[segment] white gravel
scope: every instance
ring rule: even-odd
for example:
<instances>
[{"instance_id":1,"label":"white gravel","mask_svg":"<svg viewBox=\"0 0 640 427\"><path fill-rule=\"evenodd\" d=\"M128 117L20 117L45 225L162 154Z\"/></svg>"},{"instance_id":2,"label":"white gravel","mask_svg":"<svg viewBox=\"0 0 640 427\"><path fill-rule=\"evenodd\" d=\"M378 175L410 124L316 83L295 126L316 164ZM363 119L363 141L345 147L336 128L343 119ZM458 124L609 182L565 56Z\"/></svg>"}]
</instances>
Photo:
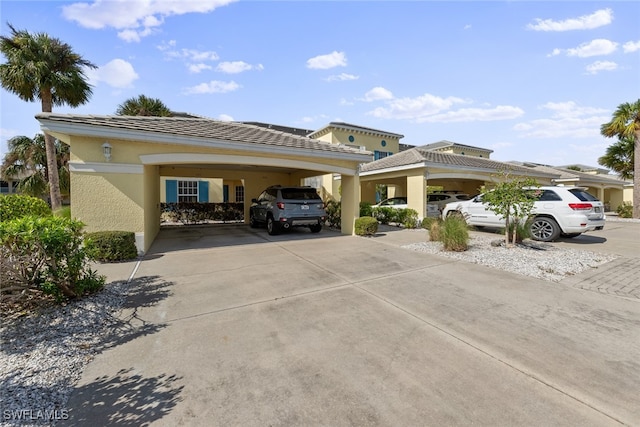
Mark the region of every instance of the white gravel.
<instances>
[{"instance_id":1,"label":"white gravel","mask_svg":"<svg viewBox=\"0 0 640 427\"><path fill-rule=\"evenodd\" d=\"M504 241L498 236L491 237L481 236L470 236L468 251L458 252L445 251L441 242L427 242L417 243L401 246L404 248L451 258L472 263L479 264L498 269L545 280L557 282L565 278L616 259L619 256L586 251L555 247L552 243L543 243L526 240L523 245L518 245L507 248L503 246L497 247L491 246L492 242Z\"/></svg>"},{"instance_id":2,"label":"white gravel","mask_svg":"<svg viewBox=\"0 0 640 427\"><path fill-rule=\"evenodd\" d=\"M100 293L64 305L46 308L40 315L29 315L12 319L3 319L0 329L1 344L0 355L0 377L2 382L0 398L0 426L30 426L55 424L56 419L64 419L67 415L66 404L74 385L80 377L84 367L91 359L130 327L127 322L114 317L125 302L127 292L127 284L123 282L109 283Z\"/></svg>"}]
</instances>

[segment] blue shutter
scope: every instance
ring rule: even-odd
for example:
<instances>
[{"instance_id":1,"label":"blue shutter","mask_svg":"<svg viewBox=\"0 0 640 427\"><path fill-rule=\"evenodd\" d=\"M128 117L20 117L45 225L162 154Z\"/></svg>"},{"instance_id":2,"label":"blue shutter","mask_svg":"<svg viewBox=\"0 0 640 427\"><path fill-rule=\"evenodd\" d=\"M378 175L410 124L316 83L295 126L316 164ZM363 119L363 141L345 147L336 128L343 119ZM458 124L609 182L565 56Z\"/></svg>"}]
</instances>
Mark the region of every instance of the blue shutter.
<instances>
[{"instance_id":1,"label":"blue shutter","mask_svg":"<svg viewBox=\"0 0 640 427\"><path fill-rule=\"evenodd\" d=\"M207 181L199 181L198 184L198 202L203 203L208 203L209 199L209 192L208 190L209 186L209 182Z\"/></svg>"},{"instance_id":2,"label":"blue shutter","mask_svg":"<svg viewBox=\"0 0 640 427\"><path fill-rule=\"evenodd\" d=\"M169 203L176 203L178 200L178 195L177 184L177 180L166 180L166 202Z\"/></svg>"},{"instance_id":3,"label":"blue shutter","mask_svg":"<svg viewBox=\"0 0 640 427\"><path fill-rule=\"evenodd\" d=\"M223 185L223 202L226 203L229 201L229 186L227 185Z\"/></svg>"}]
</instances>

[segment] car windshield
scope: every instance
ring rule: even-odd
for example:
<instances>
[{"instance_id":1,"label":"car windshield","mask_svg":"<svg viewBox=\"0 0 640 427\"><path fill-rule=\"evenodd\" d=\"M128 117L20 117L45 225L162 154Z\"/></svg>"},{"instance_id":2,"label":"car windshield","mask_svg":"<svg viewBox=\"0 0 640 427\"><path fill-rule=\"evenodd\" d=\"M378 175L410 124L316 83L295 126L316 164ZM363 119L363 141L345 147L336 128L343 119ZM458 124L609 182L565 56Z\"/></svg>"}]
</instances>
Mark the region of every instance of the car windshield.
<instances>
[{"instance_id":1,"label":"car windshield","mask_svg":"<svg viewBox=\"0 0 640 427\"><path fill-rule=\"evenodd\" d=\"M579 200L584 201L599 201L599 199L589 193L588 192L581 189L570 189L569 192L576 196Z\"/></svg>"},{"instance_id":2,"label":"car windshield","mask_svg":"<svg viewBox=\"0 0 640 427\"><path fill-rule=\"evenodd\" d=\"M317 192L313 189L282 189L282 195L283 199L306 200L317 200L321 199Z\"/></svg>"}]
</instances>

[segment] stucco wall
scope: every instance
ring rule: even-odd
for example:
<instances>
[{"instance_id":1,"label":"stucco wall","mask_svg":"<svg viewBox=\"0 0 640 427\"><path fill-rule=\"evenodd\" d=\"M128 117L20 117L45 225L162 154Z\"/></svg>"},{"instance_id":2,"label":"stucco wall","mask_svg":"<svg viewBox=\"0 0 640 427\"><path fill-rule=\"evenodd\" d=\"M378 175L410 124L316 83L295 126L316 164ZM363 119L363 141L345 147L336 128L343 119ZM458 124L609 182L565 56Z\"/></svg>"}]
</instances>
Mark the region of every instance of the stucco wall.
<instances>
[{"instance_id":1,"label":"stucco wall","mask_svg":"<svg viewBox=\"0 0 640 427\"><path fill-rule=\"evenodd\" d=\"M142 174L86 173L71 173L71 215L86 224L85 231L116 230L139 232L144 232L144 183Z\"/></svg>"}]
</instances>

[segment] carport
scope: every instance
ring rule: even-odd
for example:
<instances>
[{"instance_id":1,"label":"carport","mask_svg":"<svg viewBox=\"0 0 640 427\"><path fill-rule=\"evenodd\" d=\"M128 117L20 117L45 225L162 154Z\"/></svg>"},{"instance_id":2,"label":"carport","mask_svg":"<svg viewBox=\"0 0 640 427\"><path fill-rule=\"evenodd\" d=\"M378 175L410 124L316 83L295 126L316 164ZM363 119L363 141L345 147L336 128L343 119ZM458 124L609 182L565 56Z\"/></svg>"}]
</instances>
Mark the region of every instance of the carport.
<instances>
[{"instance_id":1,"label":"carport","mask_svg":"<svg viewBox=\"0 0 640 427\"><path fill-rule=\"evenodd\" d=\"M426 198L428 186L442 186L448 191L455 191L472 195L478 193L481 187L499 180L498 173L509 170L513 174L535 178L541 185L550 185L555 178L559 178L559 173L551 173L509 163L501 162L479 157L437 152L421 147L416 147L391 156L363 165L360 174L362 200L371 202L375 201L375 189L378 184L393 186L395 190L394 196L407 196L408 208L416 210L421 219L427 216L426 208L427 202Z\"/></svg>"},{"instance_id":2,"label":"carport","mask_svg":"<svg viewBox=\"0 0 640 427\"><path fill-rule=\"evenodd\" d=\"M204 118L122 116L101 116L43 113L36 116L44 132L70 145L71 199L71 215L85 223L87 231L119 230L135 232L138 247L141 252L147 252L160 229L160 176L174 176L243 180L246 194L244 209L246 222L251 199L270 184L301 185L305 178L326 174L340 174L342 178L342 233L352 235L359 210L360 186L358 172L360 164L371 161L373 156L369 152L243 123L225 122Z\"/></svg>"}]
</instances>

